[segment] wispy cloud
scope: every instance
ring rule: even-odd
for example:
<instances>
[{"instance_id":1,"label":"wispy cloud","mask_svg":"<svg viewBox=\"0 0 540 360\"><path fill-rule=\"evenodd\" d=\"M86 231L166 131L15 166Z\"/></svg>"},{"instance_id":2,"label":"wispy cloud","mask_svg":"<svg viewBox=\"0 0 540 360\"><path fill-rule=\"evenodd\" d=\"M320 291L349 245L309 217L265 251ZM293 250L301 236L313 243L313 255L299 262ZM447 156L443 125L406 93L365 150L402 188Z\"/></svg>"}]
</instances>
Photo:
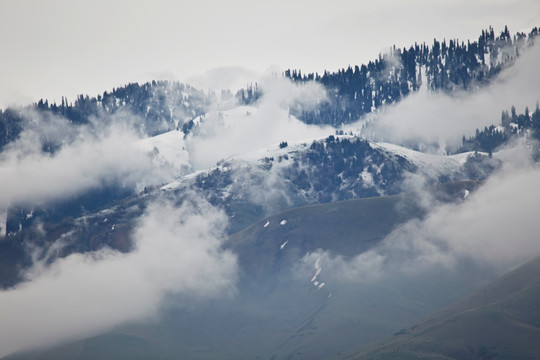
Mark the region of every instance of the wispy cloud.
<instances>
[{"instance_id":1,"label":"wispy cloud","mask_svg":"<svg viewBox=\"0 0 540 360\"><path fill-rule=\"evenodd\" d=\"M513 104L522 113L527 105L531 110L540 99L540 73L536 67L540 60L540 43L535 46L525 51L515 64L501 73L492 84L472 92L463 92L451 95L439 92L433 92L421 91L409 96L397 104L389 107L373 117L373 134L374 138L396 143L422 143L430 145L436 145L435 151L445 151L447 146L454 149L461 144L462 135L472 136L477 128L482 129L486 126L500 124L501 112L509 109Z\"/></svg>"},{"instance_id":2,"label":"wispy cloud","mask_svg":"<svg viewBox=\"0 0 540 360\"><path fill-rule=\"evenodd\" d=\"M312 263L316 258L321 258L326 277L338 282L372 282L393 277L397 274L410 274L415 276L429 269L452 268L464 260L506 271L527 261L540 254L540 244L537 240L536 216L540 211L540 196L537 190L537 185L540 180L540 169L529 161L527 150L523 148L507 151L502 156L506 160L502 170L491 178L462 202L442 204L427 197L421 200L421 204L429 211L425 218L412 220L399 226L386 237L379 245L366 252L349 259L323 250L311 254L308 264Z\"/></svg>"},{"instance_id":3,"label":"wispy cloud","mask_svg":"<svg viewBox=\"0 0 540 360\"><path fill-rule=\"evenodd\" d=\"M0 294L0 357L21 349L48 345L61 341L97 334L129 321L143 320L157 315L165 297L172 294L184 295L183 300L234 295L237 270L236 256L230 252L221 250L222 237L227 223L226 215L195 196L191 196L179 207L175 207L172 203L162 200L150 204L138 222L133 234L134 250L128 254L106 249L87 254L73 254L37 271L28 271L28 281Z\"/></svg>"},{"instance_id":4,"label":"wispy cloud","mask_svg":"<svg viewBox=\"0 0 540 360\"><path fill-rule=\"evenodd\" d=\"M127 113L105 118L93 118L90 124L82 126L74 126L64 119L45 114L31 113L27 114L28 124L18 140L10 144L0 155L0 186L3 190L0 196L0 206L6 207L14 203L37 203L45 201L60 199L109 184L115 183L138 191L149 185L159 184L171 180L176 173L171 164L153 161L152 148L148 149L140 140L140 135L135 129L133 117ZM53 153L45 153L41 150L46 143L59 148Z\"/></svg>"},{"instance_id":5,"label":"wispy cloud","mask_svg":"<svg viewBox=\"0 0 540 360\"><path fill-rule=\"evenodd\" d=\"M253 106L240 106L227 111L214 111L206 116L199 127L186 139L193 166L197 169L203 169L213 166L218 161L232 156L266 148L284 141L291 141L327 135L333 133L333 129L307 125L293 117L289 116L289 107L301 102L304 107L314 106L327 98L323 87L313 82L302 85L296 85L286 79L269 77L262 84L263 97Z\"/></svg>"}]
</instances>

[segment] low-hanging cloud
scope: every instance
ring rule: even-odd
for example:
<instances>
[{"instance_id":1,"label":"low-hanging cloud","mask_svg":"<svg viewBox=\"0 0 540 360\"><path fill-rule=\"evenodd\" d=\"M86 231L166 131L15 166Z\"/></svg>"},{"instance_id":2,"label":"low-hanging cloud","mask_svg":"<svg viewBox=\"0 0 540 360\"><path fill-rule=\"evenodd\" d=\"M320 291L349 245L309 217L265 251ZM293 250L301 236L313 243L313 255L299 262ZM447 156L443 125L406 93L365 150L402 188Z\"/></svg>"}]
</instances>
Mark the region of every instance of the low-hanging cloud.
<instances>
[{"instance_id":1,"label":"low-hanging cloud","mask_svg":"<svg viewBox=\"0 0 540 360\"><path fill-rule=\"evenodd\" d=\"M28 281L10 290L0 292L0 357L19 350L49 345L62 341L93 335L129 321L143 320L157 315L167 296L176 294L185 295L182 299L227 296L234 294L237 270L236 256L232 253L221 249L222 238L227 222L226 215L195 196L192 196L179 207L175 207L169 202L162 200L151 203L139 220L133 234L134 250L128 254L106 249L87 254L73 254L37 271L28 271Z\"/></svg>"},{"instance_id":2,"label":"low-hanging cloud","mask_svg":"<svg viewBox=\"0 0 540 360\"><path fill-rule=\"evenodd\" d=\"M281 78L272 77L265 80L262 85L263 97L253 106L240 106L228 111L218 111L210 113L201 123L194 133L189 136L186 142L190 153L190 160L195 169L202 169L211 167L218 161L232 156L266 148L284 141L289 142L323 136L333 133L333 129L311 125L307 125L289 115L289 107L293 106L299 102L305 107L315 106L326 99L326 94L322 86L311 82L301 85L295 85L289 80Z\"/></svg>"},{"instance_id":3,"label":"low-hanging cloud","mask_svg":"<svg viewBox=\"0 0 540 360\"><path fill-rule=\"evenodd\" d=\"M472 92L463 92L451 95L440 92L430 92L421 90L407 97L397 104L389 107L373 117L373 138L395 143L412 143L437 144L437 150L444 152L448 146L454 149L460 145L462 136L473 136L476 129L500 123L501 114L502 110L509 110L513 104L519 112L523 112L527 106L531 109L540 99L540 73L537 66L540 61L540 43L523 51L521 55L512 66L502 72L491 85L479 89Z\"/></svg>"},{"instance_id":4,"label":"low-hanging cloud","mask_svg":"<svg viewBox=\"0 0 540 360\"><path fill-rule=\"evenodd\" d=\"M14 203L34 203L65 198L107 184L114 183L137 190L142 190L144 186L158 184L171 180L176 171L169 166L156 167L152 157L152 152L144 147L129 115L118 115L105 119L93 118L89 125L77 126L70 124L66 119L32 113L28 115L34 122L29 122L17 141L8 145L0 155L0 186L3 190L0 194L0 207L6 207ZM41 150L46 143L58 148L54 153L45 153Z\"/></svg>"},{"instance_id":5,"label":"low-hanging cloud","mask_svg":"<svg viewBox=\"0 0 540 360\"><path fill-rule=\"evenodd\" d=\"M442 204L432 200L428 214L425 218L412 220L397 227L375 248L351 258L347 258L322 250L310 254L304 263L308 267L318 258L327 279L343 282L373 282L381 279L394 277L398 274L419 274L427 269L442 268L452 269L462 261L472 261L477 264L497 269L499 273L520 265L540 254L536 217L540 212L540 195L537 190L540 179L540 167L527 160L527 155L523 149L519 150L514 149L501 155L505 158L505 164L500 172L494 175L483 185L462 202Z\"/></svg>"}]
</instances>

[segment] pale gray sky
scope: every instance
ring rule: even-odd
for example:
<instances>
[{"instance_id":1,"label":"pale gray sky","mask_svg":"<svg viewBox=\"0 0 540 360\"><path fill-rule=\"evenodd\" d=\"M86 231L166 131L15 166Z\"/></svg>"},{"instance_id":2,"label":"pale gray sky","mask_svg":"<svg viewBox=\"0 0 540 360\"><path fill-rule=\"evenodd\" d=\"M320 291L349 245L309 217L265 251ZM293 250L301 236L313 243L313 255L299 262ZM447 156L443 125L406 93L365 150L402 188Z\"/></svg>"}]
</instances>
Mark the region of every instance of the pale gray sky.
<instances>
[{"instance_id":1,"label":"pale gray sky","mask_svg":"<svg viewBox=\"0 0 540 360\"><path fill-rule=\"evenodd\" d=\"M536 0L413 0L391 1L337 0L333 1L281 0L266 1L166 0L0 0L0 108L15 102L27 103L43 97L59 102L62 94L73 100L78 93L95 95L130 82L157 79L182 80L204 88L211 87L240 86L266 72L292 67L308 71L332 70L369 61L392 45L408 46L416 42L432 42L433 38L476 39L483 28L492 25L499 33L506 23L512 32L527 31L540 24L540 2Z\"/></svg>"}]
</instances>

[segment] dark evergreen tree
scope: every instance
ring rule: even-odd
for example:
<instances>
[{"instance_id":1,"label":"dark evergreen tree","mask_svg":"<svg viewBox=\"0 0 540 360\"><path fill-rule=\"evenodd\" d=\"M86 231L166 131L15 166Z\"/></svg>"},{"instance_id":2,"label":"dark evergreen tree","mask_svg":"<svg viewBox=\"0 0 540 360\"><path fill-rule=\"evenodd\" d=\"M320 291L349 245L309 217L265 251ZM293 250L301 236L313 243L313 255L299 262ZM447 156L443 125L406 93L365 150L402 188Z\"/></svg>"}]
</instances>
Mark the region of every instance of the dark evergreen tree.
<instances>
[{"instance_id":1,"label":"dark evergreen tree","mask_svg":"<svg viewBox=\"0 0 540 360\"><path fill-rule=\"evenodd\" d=\"M507 26L497 38L492 27L488 30L484 30L477 41L460 42L456 40L442 41L435 39L430 47L424 44L402 49L392 48L388 54L380 54L376 60L365 65L350 67L332 73L325 70L321 77L318 73L304 74L297 70L286 70L283 75L295 82L316 81L324 85L329 95L329 102L323 103L315 110L306 110L299 108L292 108L291 113L308 123L339 125L352 122L382 106L394 103L412 92L416 91L423 85L434 91L453 91L457 89L469 89L483 85L495 76L505 67L512 63L519 53L518 49L526 43L531 46L538 33L537 27L528 35L518 33L512 38ZM489 55L490 62L486 62L486 55ZM425 70L425 80L421 75ZM499 54L505 55L499 60Z\"/></svg>"},{"instance_id":2,"label":"dark evergreen tree","mask_svg":"<svg viewBox=\"0 0 540 360\"><path fill-rule=\"evenodd\" d=\"M175 82L161 81L155 81L143 85L131 84L114 89L110 92L105 92L97 97L90 97L86 95L79 95L72 105L66 98L62 96L60 106L55 103L50 104L47 100L41 99L37 103L18 109L12 109L0 110L0 150L8 143L17 139L24 127L23 113L32 116L32 111L37 112L42 118L50 114L62 117L75 125L87 124L92 117L108 118L112 121L112 115L123 112L133 115L137 118L142 119L142 123L139 129L147 135L156 135L177 128L181 128L192 119L205 113L214 98L214 93L206 94L187 85ZM48 144L44 150L54 151ZM252 91L255 95L257 91L256 86Z\"/></svg>"}]
</instances>

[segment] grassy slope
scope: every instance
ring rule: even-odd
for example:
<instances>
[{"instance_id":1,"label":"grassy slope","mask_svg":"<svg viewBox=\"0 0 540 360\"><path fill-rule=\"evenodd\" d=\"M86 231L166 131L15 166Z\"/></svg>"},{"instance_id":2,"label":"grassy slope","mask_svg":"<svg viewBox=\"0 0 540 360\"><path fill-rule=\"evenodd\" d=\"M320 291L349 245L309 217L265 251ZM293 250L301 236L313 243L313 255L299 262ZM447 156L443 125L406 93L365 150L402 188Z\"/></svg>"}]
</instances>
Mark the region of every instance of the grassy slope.
<instances>
[{"instance_id":1,"label":"grassy slope","mask_svg":"<svg viewBox=\"0 0 540 360\"><path fill-rule=\"evenodd\" d=\"M540 358L540 258L537 258L484 287L465 299L451 306L408 329L404 329L384 344L368 352L352 356L352 359L535 359Z\"/></svg>"},{"instance_id":2,"label":"grassy slope","mask_svg":"<svg viewBox=\"0 0 540 360\"><path fill-rule=\"evenodd\" d=\"M239 232L230 236L226 246L238 254L243 270L253 279L258 280L266 274L275 272L294 261L308 253L318 249L329 250L346 258L359 254L375 246L398 225L411 219L424 216L426 211L419 206L418 194L411 193L392 196L357 199L293 208L262 219ZM462 198L465 189L472 191L482 183L471 181L464 181L439 185L429 189L432 196L442 202L456 201ZM286 242L287 255L284 259L280 246ZM282 220L287 222L282 226Z\"/></svg>"},{"instance_id":3,"label":"grassy slope","mask_svg":"<svg viewBox=\"0 0 540 360\"><path fill-rule=\"evenodd\" d=\"M403 196L351 200L321 205L315 205L292 209L260 220L246 229L230 237L227 246L239 255L239 259L243 269L252 278L257 280L262 276L271 274L277 271L286 264L280 246L286 242L287 255L294 251L294 256L289 257L291 261L295 261L309 252L319 249L329 249L338 254L347 255L359 254L373 246L381 240L397 225L419 214L419 210L413 211L401 211L399 206L404 200ZM282 226L282 220L287 222Z\"/></svg>"},{"instance_id":4,"label":"grassy slope","mask_svg":"<svg viewBox=\"0 0 540 360\"><path fill-rule=\"evenodd\" d=\"M397 225L413 217L422 215L421 209L417 207L415 195L409 195L353 200L291 209L259 221L228 239L227 246L237 252L242 271L238 297L227 300L221 299L214 305L169 313L161 323L152 325L133 325L102 335L27 356L18 356L10 359L121 359L152 358L174 359L182 354L191 359L234 359L263 357L310 359L336 354L385 337L403 326L439 308L446 299L440 288L439 274L430 275L430 286L420 279L410 283L395 283L377 284L361 287L329 284L319 292L309 281L310 275L304 279L295 279L291 270L294 264L308 252L320 248L327 249L346 257L357 254L375 245ZM439 197L460 198L464 188L473 189L474 183L447 184L440 189ZM285 241L289 241L283 251L279 248ZM327 297L331 290L334 296Z\"/></svg>"}]
</instances>

